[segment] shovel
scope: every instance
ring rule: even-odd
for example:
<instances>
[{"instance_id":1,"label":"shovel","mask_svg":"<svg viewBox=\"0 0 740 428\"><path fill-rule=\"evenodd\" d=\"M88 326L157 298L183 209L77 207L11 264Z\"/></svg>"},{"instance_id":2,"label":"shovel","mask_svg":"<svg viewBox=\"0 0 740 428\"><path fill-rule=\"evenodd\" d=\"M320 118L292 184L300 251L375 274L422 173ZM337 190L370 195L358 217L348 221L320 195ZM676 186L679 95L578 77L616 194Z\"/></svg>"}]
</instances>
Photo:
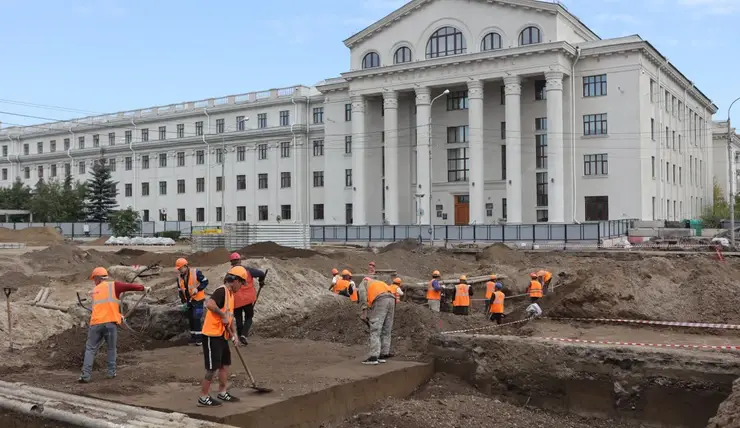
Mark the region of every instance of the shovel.
<instances>
[{"instance_id":1,"label":"shovel","mask_svg":"<svg viewBox=\"0 0 740 428\"><path fill-rule=\"evenodd\" d=\"M244 368L248 375L251 384L250 388L254 390L258 393L269 393L274 390L270 388L262 387L258 386L255 380L240 351L238 346L233 346Z\"/></svg>"},{"instance_id":2,"label":"shovel","mask_svg":"<svg viewBox=\"0 0 740 428\"><path fill-rule=\"evenodd\" d=\"M254 306L256 306L256 304L259 298L263 286L260 286L257 292L256 298L255 299ZM268 269L265 269L265 280L266 282L266 278L269 271L269 267Z\"/></svg>"}]
</instances>

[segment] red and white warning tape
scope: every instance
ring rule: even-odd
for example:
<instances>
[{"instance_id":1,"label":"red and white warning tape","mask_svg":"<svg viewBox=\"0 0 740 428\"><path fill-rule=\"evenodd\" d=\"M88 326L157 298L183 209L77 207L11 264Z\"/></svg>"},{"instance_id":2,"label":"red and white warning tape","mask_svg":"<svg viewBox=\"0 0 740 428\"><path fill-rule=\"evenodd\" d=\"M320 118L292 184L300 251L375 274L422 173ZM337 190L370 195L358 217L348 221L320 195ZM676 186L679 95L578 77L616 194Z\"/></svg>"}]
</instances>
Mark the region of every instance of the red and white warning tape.
<instances>
[{"instance_id":1,"label":"red and white warning tape","mask_svg":"<svg viewBox=\"0 0 740 428\"><path fill-rule=\"evenodd\" d=\"M678 327L701 328L727 329L736 330L740 330L740 325L732 324L704 323L691 322L669 321L641 320L619 319L595 318L571 318L549 317L544 317L547 319L561 321L601 322L614 323L622 323L637 324L650 325L673 326Z\"/></svg>"},{"instance_id":2,"label":"red and white warning tape","mask_svg":"<svg viewBox=\"0 0 740 428\"><path fill-rule=\"evenodd\" d=\"M542 339L563 342L578 343L625 346L638 346L664 348L692 349L707 350L740 350L740 346L736 345L705 345L683 344L671 344L649 343L632 342L612 341L591 340L575 339L548 337Z\"/></svg>"},{"instance_id":3,"label":"red and white warning tape","mask_svg":"<svg viewBox=\"0 0 740 428\"><path fill-rule=\"evenodd\" d=\"M534 318L526 318L521 320L500 324L494 324L490 326L481 327L461 330L445 331L441 332L441 334L448 334L467 333L476 331L480 331L498 328L527 322Z\"/></svg>"}]
</instances>

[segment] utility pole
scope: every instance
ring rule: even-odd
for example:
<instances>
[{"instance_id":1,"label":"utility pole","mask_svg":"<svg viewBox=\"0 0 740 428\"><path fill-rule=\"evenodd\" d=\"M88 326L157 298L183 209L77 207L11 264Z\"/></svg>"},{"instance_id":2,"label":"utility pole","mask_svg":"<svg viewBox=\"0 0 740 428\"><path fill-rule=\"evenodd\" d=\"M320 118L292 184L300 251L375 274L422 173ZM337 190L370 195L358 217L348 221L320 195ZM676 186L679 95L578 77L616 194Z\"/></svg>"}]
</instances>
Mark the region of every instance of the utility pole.
<instances>
[{"instance_id":1,"label":"utility pole","mask_svg":"<svg viewBox=\"0 0 740 428\"><path fill-rule=\"evenodd\" d=\"M732 132L730 114L734 103L740 100L740 96L730 104L728 109L727 126L727 139L728 161L728 176L729 180L728 184L729 192L730 224L730 232L731 246L734 251L736 242L735 237L735 199L733 191L735 178L733 174L734 157L732 155Z\"/></svg>"},{"instance_id":2,"label":"utility pole","mask_svg":"<svg viewBox=\"0 0 740 428\"><path fill-rule=\"evenodd\" d=\"M432 124L433 110L432 110L434 102L441 97L450 93L450 89L445 89L442 93L431 100L429 109L428 132L429 162L428 168L429 174L429 193L428 197L429 221L429 225L431 237L431 246L434 247L435 237L435 229L433 225L432 209L433 203L432 198L433 194L432 189L433 180L432 165L433 139L432 133L433 129Z\"/></svg>"}]
</instances>

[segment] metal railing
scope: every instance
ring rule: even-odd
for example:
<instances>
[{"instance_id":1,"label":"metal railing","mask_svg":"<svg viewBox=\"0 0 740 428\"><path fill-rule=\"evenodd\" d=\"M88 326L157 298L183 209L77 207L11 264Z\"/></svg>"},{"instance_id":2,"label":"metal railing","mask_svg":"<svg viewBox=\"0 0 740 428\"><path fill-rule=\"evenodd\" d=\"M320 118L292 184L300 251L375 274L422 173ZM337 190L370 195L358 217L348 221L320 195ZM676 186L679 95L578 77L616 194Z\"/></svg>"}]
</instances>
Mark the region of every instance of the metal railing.
<instances>
[{"instance_id":1,"label":"metal railing","mask_svg":"<svg viewBox=\"0 0 740 428\"><path fill-rule=\"evenodd\" d=\"M113 233L110 227L109 223L77 222L36 222L32 223L18 222L12 223L0 223L0 228L4 228L16 230L20 230L37 227L50 227L56 229L58 233L67 238L112 236ZM179 231L181 237L190 237L192 229L192 222L188 221L164 221L156 222L150 221L148 222L141 222L138 236L147 237L151 237L158 233L172 231ZM89 228L89 232L85 234L85 225L87 224Z\"/></svg>"}]
</instances>

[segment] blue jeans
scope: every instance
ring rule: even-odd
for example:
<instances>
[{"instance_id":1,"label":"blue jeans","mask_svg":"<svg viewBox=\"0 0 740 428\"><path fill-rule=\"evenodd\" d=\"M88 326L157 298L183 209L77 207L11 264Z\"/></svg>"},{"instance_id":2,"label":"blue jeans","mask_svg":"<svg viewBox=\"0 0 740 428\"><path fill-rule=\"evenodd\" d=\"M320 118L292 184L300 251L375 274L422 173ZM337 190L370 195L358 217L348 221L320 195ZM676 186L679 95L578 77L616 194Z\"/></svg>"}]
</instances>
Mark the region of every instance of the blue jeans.
<instances>
[{"instance_id":1,"label":"blue jeans","mask_svg":"<svg viewBox=\"0 0 740 428\"><path fill-rule=\"evenodd\" d=\"M114 323L106 323L102 324L92 325L89 327L87 340L85 348L84 360L82 370L82 378L85 380L90 380L94 361L98 349L104 340L107 344L107 372L108 376L115 376L116 372L116 359L117 353L116 349L118 326Z\"/></svg>"}]
</instances>

